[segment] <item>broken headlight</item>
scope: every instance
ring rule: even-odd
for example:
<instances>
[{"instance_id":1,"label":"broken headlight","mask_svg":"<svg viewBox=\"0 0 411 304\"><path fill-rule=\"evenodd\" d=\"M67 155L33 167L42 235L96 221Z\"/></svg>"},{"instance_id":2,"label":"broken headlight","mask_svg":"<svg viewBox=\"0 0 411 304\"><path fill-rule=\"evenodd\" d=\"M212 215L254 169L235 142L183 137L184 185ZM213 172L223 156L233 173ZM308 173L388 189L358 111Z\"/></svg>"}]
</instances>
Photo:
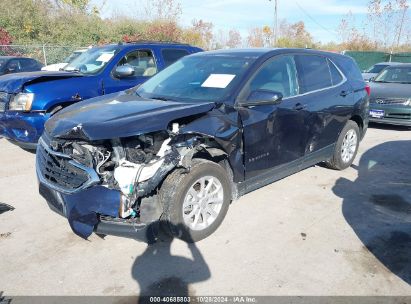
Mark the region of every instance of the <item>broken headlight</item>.
<instances>
[{"instance_id":1,"label":"broken headlight","mask_svg":"<svg viewBox=\"0 0 411 304\"><path fill-rule=\"evenodd\" d=\"M156 158L156 155L159 151L164 141L168 138L168 134L165 132L154 133L145 135L141 135L133 138L123 139L123 145L126 155L127 160L134 163L139 164L143 163L147 164L151 161Z\"/></svg>"},{"instance_id":2,"label":"broken headlight","mask_svg":"<svg viewBox=\"0 0 411 304\"><path fill-rule=\"evenodd\" d=\"M23 111L27 112L31 110L33 99L34 101L34 94L32 93L19 93L13 97L10 102L9 106L9 110L14 111Z\"/></svg>"}]
</instances>

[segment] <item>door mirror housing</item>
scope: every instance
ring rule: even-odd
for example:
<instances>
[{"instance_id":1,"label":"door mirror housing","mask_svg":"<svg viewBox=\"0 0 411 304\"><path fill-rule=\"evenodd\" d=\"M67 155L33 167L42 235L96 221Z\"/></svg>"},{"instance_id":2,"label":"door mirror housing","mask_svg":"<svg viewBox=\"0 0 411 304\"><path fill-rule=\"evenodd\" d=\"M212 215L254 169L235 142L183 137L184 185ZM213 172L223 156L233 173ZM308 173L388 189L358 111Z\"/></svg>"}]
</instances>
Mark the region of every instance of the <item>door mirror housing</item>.
<instances>
[{"instance_id":1,"label":"door mirror housing","mask_svg":"<svg viewBox=\"0 0 411 304\"><path fill-rule=\"evenodd\" d=\"M133 76L135 73L135 71L133 67L129 65L121 65L123 66L118 66L115 70L115 76L118 78L125 78Z\"/></svg>"},{"instance_id":2,"label":"door mirror housing","mask_svg":"<svg viewBox=\"0 0 411 304\"><path fill-rule=\"evenodd\" d=\"M251 92L246 101L240 103L241 106L247 106L268 105L276 105L282 102L283 97L282 93L276 91L264 90L257 90Z\"/></svg>"},{"instance_id":3,"label":"door mirror housing","mask_svg":"<svg viewBox=\"0 0 411 304\"><path fill-rule=\"evenodd\" d=\"M375 79L375 77L370 77L372 78L369 78L368 82L373 82Z\"/></svg>"}]
</instances>

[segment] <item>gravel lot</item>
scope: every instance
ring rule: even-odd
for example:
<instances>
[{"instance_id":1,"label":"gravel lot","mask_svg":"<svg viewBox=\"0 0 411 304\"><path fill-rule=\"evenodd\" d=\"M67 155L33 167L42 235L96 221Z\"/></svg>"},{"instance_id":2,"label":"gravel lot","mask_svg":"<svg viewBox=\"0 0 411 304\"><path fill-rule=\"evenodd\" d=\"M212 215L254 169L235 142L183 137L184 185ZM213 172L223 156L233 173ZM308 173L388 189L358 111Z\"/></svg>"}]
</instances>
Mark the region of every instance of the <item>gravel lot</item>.
<instances>
[{"instance_id":1,"label":"gravel lot","mask_svg":"<svg viewBox=\"0 0 411 304\"><path fill-rule=\"evenodd\" d=\"M12 205L15 210L0 214L0 289L6 296L21 295L121 295L152 294L168 288L194 295L411 295L411 129L397 127L374 127L369 129L353 166L342 172L330 170L320 166L313 167L246 195L232 204L225 220L216 233L207 239L190 246L178 240L163 242L150 246L134 240L110 236L103 239L93 234L87 242L73 234L66 220L51 211L38 193L34 167L35 156L12 145L0 138L0 203Z\"/></svg>"}]
</instances>

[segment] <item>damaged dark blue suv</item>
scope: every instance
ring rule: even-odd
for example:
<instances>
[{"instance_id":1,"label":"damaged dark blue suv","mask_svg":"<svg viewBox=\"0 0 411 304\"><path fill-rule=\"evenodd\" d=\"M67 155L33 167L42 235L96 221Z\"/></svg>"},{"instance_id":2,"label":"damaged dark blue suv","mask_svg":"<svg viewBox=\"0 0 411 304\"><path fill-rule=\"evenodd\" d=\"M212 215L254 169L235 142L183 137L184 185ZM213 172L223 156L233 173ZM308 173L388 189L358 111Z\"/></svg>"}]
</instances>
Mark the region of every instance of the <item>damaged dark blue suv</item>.
<instances>
[{"instance_id":1,"label":"damaged dark blue suv","mask_svg":"<svg viewBox=\"0 0 411 304\"><path fill-rule=\"evenodd\" d=\"M84 101L63 109L48 121L37 149L37 173L40 184L40 192L51 208L66 217L75 233L86 238L94 231L98 233L137 237L140 233L147 234L148 228L159 222L173 235L187 241L198 241L212 234L223 221L231 201L242 195L320 162L325 162L331 168L341 170L351 166L368 125L368 89L357 66L351 58L342 55L310 50L294 49L252 49L248 50L229 50L200 53L183 58L138 87L127 91Z\"/></svg>"}]
</instances>

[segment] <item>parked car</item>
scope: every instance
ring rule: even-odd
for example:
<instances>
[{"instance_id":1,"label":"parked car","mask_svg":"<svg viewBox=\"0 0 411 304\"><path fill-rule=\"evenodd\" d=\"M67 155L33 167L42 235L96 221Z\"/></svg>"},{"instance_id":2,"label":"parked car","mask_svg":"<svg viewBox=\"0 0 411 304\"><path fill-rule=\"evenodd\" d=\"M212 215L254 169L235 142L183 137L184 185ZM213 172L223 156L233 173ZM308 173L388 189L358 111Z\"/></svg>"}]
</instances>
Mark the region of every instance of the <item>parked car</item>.
<instances>
[{"instance_id":1,"label":"parked car","mask_svg":"<svg viewBox=\"0 0 411 304\"><path fill-rule=\"evenodd\" d=\"M124 90L140 84L173 62L186 55L201 51L199 48L184 44L160 42L141 42L135 43L115 44L91 48L78 57L65 67L64 71L54 72L43 71L32 73L23 73L0 77L0 136L3 136L13 143L27 149L35 149L37 142L43 131L45 121L51 116L63 108L79 101L94 97Z\"/></svg>"},{"instance_id":2,"label":"parked car","mask_svg":"<svg viewBox=\"0 0 411 304\"><path fill-rule=\"evenodd\" d=\"M82 49L76 50L63 60L63 62L59 63L51 64L44 67L40 70L47 71L59 71L62 69L87 50L87 48Z\"/></svg>"},{"instance_id":3,"label":"parked car","mask_svg":"<svg viewBox=\"0 0 411 304\"><path fill-rule=\"evenodd\" d=\"M370 84L371 89L370 104L370 122L398 125L411 126L411 64L400 64L402 65L390 66L383 70Z\"/></svg>"},{"instance_id":4,"label":"parked car","mask_svg":"<svg viewBox=\"0 0 411 304\"><path fill-rule=\"evenodd\" d=\"M36 164L40 192L52 209L67 217L73 231L85 239L92 233L138 236L145 235L161 219L170 233L187 241L198 241L210 235L223 221L231 201L249 192L323 161L331 168L341 170L350 166L354 159L360 142L366 132L368 123L368 89L355 62L350 57L325 52L301 49L252 49L248 50L225 50L201 53L187 56L156 75L138 88L81 102L64 109L52 117L47 123L37 149Z\"/></svg>"},{"instance_id":5,"label":"parked car","mask_svg":"<svg viewBox=\"0 0 411 304\"><path fill-rule=\"evenodd\" d=\"M34 59L30 58L23 57L7 56L0 56L0 75L25 72L40 71L43 66L43 64Z\"/></svg>"},{"instance_id":6,"label":"parked car","mask_svg":"<svg viewBox=\"0 0 411 304\"><path fill-rule=\"evenodd\" d=\"M394 65L400 64L402 63L394 62L382 62L374 65L364 72L362 74L363 78L365 81L369 81L376 76L384 69L389 66Z\"/></svg>"}]
</instances>

